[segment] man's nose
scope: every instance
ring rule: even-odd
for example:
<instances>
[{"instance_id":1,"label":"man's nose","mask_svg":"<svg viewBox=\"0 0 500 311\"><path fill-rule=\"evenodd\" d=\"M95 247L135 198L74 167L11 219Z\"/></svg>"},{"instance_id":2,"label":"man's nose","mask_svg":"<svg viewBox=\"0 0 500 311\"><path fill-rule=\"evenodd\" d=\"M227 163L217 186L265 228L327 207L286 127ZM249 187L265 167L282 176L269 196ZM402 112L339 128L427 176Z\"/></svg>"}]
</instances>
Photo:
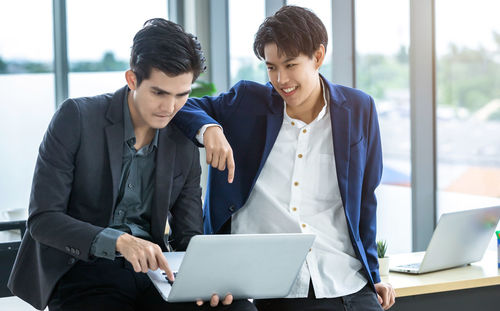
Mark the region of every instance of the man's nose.
<instances>
[{"instance_id":1,"label":"man's nose","mask_svg":"<svg viewBox=\"0 0 500 311\"><path fill-rule=\"evenodd\" d=\"M173 114L173 113L175 109L175 98L172 97L172 98L165 99L161 104L161 110L169 114L169 115Z\"/></svg>"},{"instance_id":2,"label":"man's nose","mask_svg":"<svg viewBox=\"0 0 500 311\"><path fill-rule=\"evenodd\" d=\"M280 70L282 71L278 71L278 83L281 84L286 84L288 81L288 76L284 70Z\"/></svg>"}]
</instances>

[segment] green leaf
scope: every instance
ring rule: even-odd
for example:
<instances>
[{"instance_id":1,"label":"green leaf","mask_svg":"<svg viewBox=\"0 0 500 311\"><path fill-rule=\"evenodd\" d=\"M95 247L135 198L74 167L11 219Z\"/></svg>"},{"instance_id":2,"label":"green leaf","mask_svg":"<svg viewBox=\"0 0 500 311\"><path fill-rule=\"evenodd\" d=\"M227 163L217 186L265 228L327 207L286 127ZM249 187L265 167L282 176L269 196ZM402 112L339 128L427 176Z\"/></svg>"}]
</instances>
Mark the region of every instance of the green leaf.
<instances>
[{"instance_id":1,"label":"green leaf","mask_svg":"<svg viewBox=\"0 0 500 311\"><path fill-rule=\"evenodd\" d=\"M385 240L381 240L376 242L377 244L377 250L378 258L384 258L386 253L387 247L387 242Z\"/></svg>"},{"instance_id":2,"label":"green leaf","mask_svg":"<svg viewBox=\"0 0 500 311\"><path fill-rule=\"evenodd\" d=\"M206 81L198 80L193 85L190 97L199 97L208 96L212 95L216 93L216 89L214 84Z\"/></svg>"}]
</instances>

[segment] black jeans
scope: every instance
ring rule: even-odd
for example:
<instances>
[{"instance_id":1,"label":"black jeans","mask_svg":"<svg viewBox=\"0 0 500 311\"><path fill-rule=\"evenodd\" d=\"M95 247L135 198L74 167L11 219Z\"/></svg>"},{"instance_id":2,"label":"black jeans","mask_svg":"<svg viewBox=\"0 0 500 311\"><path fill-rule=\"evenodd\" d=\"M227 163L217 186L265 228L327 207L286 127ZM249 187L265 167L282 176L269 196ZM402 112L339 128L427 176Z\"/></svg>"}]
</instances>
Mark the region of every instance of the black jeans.
<instances>
[{"instance_id":1,"label":"black jeans","mask_svg":"<svg viewBox=\"0 0 500 311\"><path fill-rule=\"evenodd\" d=\"M254 302L259 311L273 311L277 310L282 311L306 311L310 310L319 311L379 311L383 310L378 301L376 294L371 287L367 285L359 291L353 294L335 298L325 298L317 299L316 300L312 283L310 283L308 297L306 298L269 299L259 300L255 300Z\"/></svg>"},{"instance_id":2,"label":"black jeans","mask_svg":"<svg viewBox=\"0 0 500 311\"><path fill-rule=\"evenodd\" d=\"M60 279L53 292L48 305L50 311L76 310L105 311L159 310L176 311L193 310L202 311L206 310L221 311L256 311L255 307L248 300L236 300L229 306L210 307L208 301L201 307L196 306L195 302L183 303L169 303L165 302L145 273L136 273L130 263L123 258L116 258L115 261L100 259L89 263L80 261Z\"/></svg>"}]
</instances>

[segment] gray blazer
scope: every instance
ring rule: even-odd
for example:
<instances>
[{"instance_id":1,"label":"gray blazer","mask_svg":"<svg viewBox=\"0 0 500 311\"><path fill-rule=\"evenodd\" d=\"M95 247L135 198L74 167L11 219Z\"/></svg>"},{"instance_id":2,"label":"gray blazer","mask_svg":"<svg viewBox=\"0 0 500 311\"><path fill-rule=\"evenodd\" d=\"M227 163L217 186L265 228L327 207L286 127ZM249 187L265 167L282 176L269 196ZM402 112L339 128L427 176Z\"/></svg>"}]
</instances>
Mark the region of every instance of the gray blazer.
<instances>
[{"instance_id":1,"label":"gray blazer","mask_svg":"<svg viewBox=\"0 0 500 311\"><path fill-rule=\"evenodd\" d=\"M59 279L79 260L87 261L91 259L89 253L92 241L97 234L110 223L118 195L124 138L123 111L124 97L127 93L127 86L111 94L66 100L55 113L40 146L33 180L29 207L28 228L21 245L7 286L12 292L38 309L45 308L50 298L51 293ZM203 233L201 198L199 153L197 147L172 124L160 130L156 164L155 189L151 217L151 233L153 240L165 250L164 233L167 217L171 226L172 233L171 246L177 250L184 250L192 236Z\"/></svg>"}]
</instances>

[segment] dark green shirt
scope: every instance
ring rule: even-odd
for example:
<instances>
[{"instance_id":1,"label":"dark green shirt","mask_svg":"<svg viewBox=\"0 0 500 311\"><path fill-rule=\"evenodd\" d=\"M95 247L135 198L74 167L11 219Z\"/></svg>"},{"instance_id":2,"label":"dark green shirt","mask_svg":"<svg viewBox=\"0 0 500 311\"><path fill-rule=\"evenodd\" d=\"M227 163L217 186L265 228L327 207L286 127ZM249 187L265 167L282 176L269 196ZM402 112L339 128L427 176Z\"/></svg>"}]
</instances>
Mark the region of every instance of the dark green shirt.
<instances>
[{"instance_id":1,"label":"dark green shirt","mask_svg":"<svg viewBox=\"0 0 500 311\"><path fill-rule=\"evenodd\" d=\"M124 104L124 136L122 166L117 203L111 222L108 227L99 233L94 240L91 249L91 254L96 257L101 257L111 259L115 259L116 245L116 241L118 237L126 232L140 238L148 240L152 240L150 229L151 208L153 201L155 181L155 162L156 152L158 145L158 135L159 131L157 129L153 139L149 144L136 151L134 147L136 140L127 100L128 96L125 96Z\"/></svg>"}]
</instances>

